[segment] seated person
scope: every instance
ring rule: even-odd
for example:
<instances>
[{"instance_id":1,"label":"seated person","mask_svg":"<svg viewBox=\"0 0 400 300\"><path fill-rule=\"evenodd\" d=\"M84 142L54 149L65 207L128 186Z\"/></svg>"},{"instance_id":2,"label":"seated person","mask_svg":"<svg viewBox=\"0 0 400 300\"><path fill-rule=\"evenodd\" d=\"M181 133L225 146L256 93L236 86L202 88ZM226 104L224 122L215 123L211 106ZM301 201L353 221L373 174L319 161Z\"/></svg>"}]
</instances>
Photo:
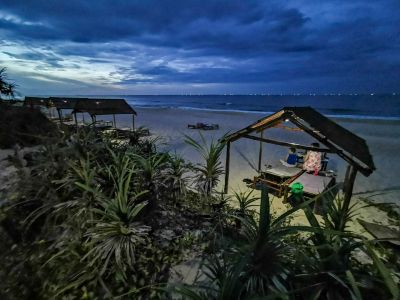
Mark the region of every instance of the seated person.
<instances>
[{"instance_id":1,"label":"seated person","mask_svg":"<svg viewBox=\"0 0 400 300\"><path fill-rule=\"evenodd\" d=\"M307 172L311 172L318 173L321 169L322 164L321 163L322 158L322 154L323 153L310 150L311 151L308 151L304 159L304 162L302 168ZM319 143L312 143L311 145L315 147L319 147Z\"/></svg>"},{"instance_id":2,"label":"seated person","mask_svg":"<svg viewBox=\"0 0 400 300\"><path fill-rule=\"evenodd\" d=\"M289 167L295 167L297 165L298 157L296 153L296 149L292 147L289 150L289 152L285 160L280 160L280 161L284 166Z\"/></svg>"}]
</instances>

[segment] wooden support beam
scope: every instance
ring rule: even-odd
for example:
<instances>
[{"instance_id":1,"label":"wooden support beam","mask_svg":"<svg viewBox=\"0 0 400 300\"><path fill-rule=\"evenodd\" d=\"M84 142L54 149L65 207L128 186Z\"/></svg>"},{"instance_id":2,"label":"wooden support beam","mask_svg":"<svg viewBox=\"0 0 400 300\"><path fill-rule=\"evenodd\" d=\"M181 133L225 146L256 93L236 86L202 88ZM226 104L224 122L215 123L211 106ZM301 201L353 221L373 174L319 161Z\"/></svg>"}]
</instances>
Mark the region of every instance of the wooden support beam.
<instances>
[{"instance_id":1,"label":"wooden support beam","mask_svg":"<svg viewBox=\"0 0 400 300\"><path fill-rule=\"evenodd\" d=\"M135 117L133 113L132 115L132 130L136 129L135 128L135 118L134 120Z\"/></svg>"},{"instance_id":2,"label":"wooden support beam","mask_svg":"<svg viewBox=\"0 0 400 300\"><path fill-rule=\"evenodd\" d=\"M115 129L116 127L116 121L115 114L113 114L113 123Z\"/></svg>"},{"instance_id":3,"label":"wooden support beam","mask_svg":"<svg viewBox=\"0 0 400 300\"><path fill-rule=\"evenodd\" d=\"M62 123L62 117L61 110L59 109L57 109L57 111L60 123Z\"/></svg>"},{"instance_id":4,"label":"wooden support beam","mask_svg":"<svg viewBox=\"0 0 400 300\"><path fill-rule=\"evenodd\" d=\"M343 206L343 210L347 212L349 208L351 199L353 192L354 183L356 178L357 173L357 169L353 165L349 165L349 166L346 172L346 176L344 184L344 191ZM345 220L343 219L341 223L341 230L344 230Z\"/></svg>"},{"instance_id":5,"label":"wooden support beam","mask_svg":"<svg viewBox=\"0 0 400 300\"><path fill-rule=\"evenodd\" d=\"M250 135L245 135L242 137L258 141L277 145L291 147L298 149L312 150L317 152L336 153L335 151L327 148L320 148L311 146L301 145L299 144L286 142L269 139L263 138L258 137Z\"/></svg>"},{"instance_id":6,"label":"wooden support beam","mask_svg":"<svg viewBox=\"0 0 400 300\"><path fill-rule=\"evenodd\" d=\"M364 175L368 176L371 172L368 168L365 168L360 165L347 155L341 150L337 148L334 144L328 141L327 137L323 136L321 136L313 131L313 130L305 126L300 122L298 121L296 117L290 116L289 118L295 125L304 130L304 131L312 136L320 142L329 147L333 150L330 151L337 154L343 159L350 164L357 167Z\"/></svg>"},{"instance_id":7,"label":"wooden support beam","mask_svg":"<svg viewBox=\"0 0 400 300\"><path fill-rule=\"evenodd\" d=\"M225 172L225 183L224 192L225 194L228 193L229 181L229 175L230 157L230 142L228 141L226 145L226 155Z\"/></svg>"},{"instance_id":8,"label":"wooden support beam","mask_svg":"<svg viewBox=\"0 0 400 300\"><path fill-rule=\"evenodd\" d=\"M265 124L265 120L258 120L256 123L249 126L237 132L232 134L225 138L225 140L230 140L228 141L233 142L239 139L245 135L246 135L255 131L259 132L275 126L280 123L284 120L288 118L290 114L288 112L284 112L286 113L281 114L274 119L272 120L269 119L270 123ZM262 124L258 125L256 124L259 123L262 122Z\"/></svg>"},{"instance_id":9,"label":"wooden support beam","mask_svg":"<svg viewBox=\"0 0 400 300\"><path fill-rule=\"evenodd\" d=\"M74 116L75 124L76 128L78 128L78 123L77 116L76 112L74 112Z\"/></svg>"},{"instance_id":10,"label":"wooden support beam","mask_svg":"<svg viewBox=\"0 0 400 300\"><path fill-rule=\"evenodd\" d=\"M259 148L259 155L258 166L258 170L259 174L261 172L262 158L263 147L263 143L260 139ZM263 135L264 131L261 131L260 134L260 138L263 139Z\"/></svg>"}]
</instances>

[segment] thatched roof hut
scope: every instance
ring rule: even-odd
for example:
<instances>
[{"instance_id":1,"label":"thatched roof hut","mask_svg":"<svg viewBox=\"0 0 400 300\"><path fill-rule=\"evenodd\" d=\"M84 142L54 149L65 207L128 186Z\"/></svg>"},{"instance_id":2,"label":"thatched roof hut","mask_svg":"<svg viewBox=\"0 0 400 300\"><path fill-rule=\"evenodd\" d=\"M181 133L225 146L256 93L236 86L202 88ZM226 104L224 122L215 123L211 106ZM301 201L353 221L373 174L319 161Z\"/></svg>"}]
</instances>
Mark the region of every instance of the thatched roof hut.
<instances>
[{"instance_id":1,"label":"thatched roof hut","mask_svg":"<svg viewBox=\"0 0 400 300\"><path fill-rule=\"evenodd\" d=\"M80 98L60 97L50 97L49 100L51 105L55 107L57 110L68 109L73 110L76 106L79 101L88 100L90 99L86 98Z\"/></svg>"},{"instance_id":2,"label":"thatched roof hut","mask_svg":"<svg viewBox=\"0 0 400 300\"><path fill-rule=\"evenodd\" d=\"M123 99L94 99L83 99L76 103L74 108L74 112L86 112L92 115L103 115L124 114L128 114L137 115L136 111Z\"/></svg>"},{"instance_id":3,"label":"thatched roof hut","mask_svg":"<svg viewBox=\"0 0 400 300\"><path fill-rule=\"evenodd\" d=\"M123 99L85 99L77 102L73 111L74 114L79 113L85 113L83 112L89 113L93 120L96 121L96 116L101 115L113 115L114 128L116 126L116 122L115 115L120 114L128 114L132 115L132 126L134 129L134 118L137 114L135 110Z\"/></svg>"},{"instance_id":4,"label":"thatched roof hut","mask_svg":"<svg viewBox=\"0 0 400 300\"><path fill-rule=\"evenodd\" d=\"M123 99L108 99L86 98L62 97L28 97L25 97L24 105L35 106L56 107L60 120L62 120L62 110L67 109L72 110L76 121L76 113L88 113L95 122L97 115L113 115L114 121L114 127L115 125L115 115L120 114L132 114L132 124L134 128L134 116L137 115L136 111Z\"/></svg>"},{"instance_id":5,"label":"thatched roof hut","mask_svg":"<svg viewBox=\"0 0 400 300\"><path fill-rule=\"evenodd\" d=\"M349 200L351 196L353 186L357 171L360 171L363 175L368 176L375 170L375 166L367 145L365 140L334 122L310 107L285 107L279 111L261 119L246 127L225 137L223 141L227 143L225 190L226 193L228 188L229 174L230 144L235 141L241 138L245 138L255 140L260 142L259 164L259 170L261 169L262 143L266 143L314 151L334 153L349 163L349 167L346 174L345 185L347 189L345 199ZM323 144L327 148L318 148L311 146L264 138L262 133L267 129L278 126L284 122L290 122L297 127ZM261 136L255 136L257 132Z\"/></svg>"},{"instance_id":6,"label":"thatched roof hut","mask_svg":"<svg viewBox=\"0 0 400 300\"><path fill-rule=\"evenodd\" d=\"M24 102L24 106L29 106L32 108L35 106L40 106L49 107L50 105L50 99L47 97L36 97L26 96Z\"/></svg>"}]
</instances>

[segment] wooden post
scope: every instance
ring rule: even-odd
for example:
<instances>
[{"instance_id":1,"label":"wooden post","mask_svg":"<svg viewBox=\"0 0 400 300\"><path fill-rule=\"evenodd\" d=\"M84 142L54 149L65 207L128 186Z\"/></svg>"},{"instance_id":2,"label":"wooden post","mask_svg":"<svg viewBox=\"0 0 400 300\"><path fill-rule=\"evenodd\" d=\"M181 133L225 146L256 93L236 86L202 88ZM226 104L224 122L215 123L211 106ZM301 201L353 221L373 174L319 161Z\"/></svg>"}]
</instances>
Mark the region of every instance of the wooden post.
<instances>
[{"instance_id":1,"label":"wooden post","mask_svg":"<svg viewBox=\"0 0 400 300\"><path fill-rule=\"evenodd\" d=\"M350 201L353 193L353 188L357 173L357 170L353 165L349 165L349 167L346 173L347 177L345 178L344 187L343 209L343 211L348 211L350 205ZM341 230L344 230L345 220L343 219L341 223Z\"/></svg>"},{"instance_id":2,"label":"wooden post","mask_svg":"<svg viewBox=\"0 0 400 300\"><path fill-rule=\"evenodd\" d=\"M134 130L135 126L135 122L134 118L135 118L134 114L132 114L132 130Z\"/></svg>"},{"instance_id":3,"label":"wooden post","mask_svg":"<svg viewBox=\"0 0 400 300\"><path fill-rule=\"evenodd\" d=\"M270 204L269 200L268 189L266 185L265 184L261 184L261 193L260 204L259 219L259 231L258 242L262 242L265 241L266 235L268 233L270 225Z\"/></svg>"},{"instance_id":4,"label":"wooden post","mask_svg":"<svg viewBox=\"0 0 400 300\"><path fill-rule=\"evenodd\" d=\"M346 169L346 171L345 175L342 189L344 193L346 191L346 187L350 172L352 166L353 165L349 164Z\"/></svg>"},{"instance_id":5,"label":"wooden post","mask_svg":"<svg viewBox=\"0 0 400 300\"><path fill-rule=\"evenodd\" d=\"M77 115L75 111L74 113L74 117L76 128L78 128L78 126Z\"/></svg>"},{"instance_id":6,"label":"wooden post","mask_svg":"<svg viewBox=\"0 0 400 300\"><path fill-rule=\"evenodd\" d=\"M226 145L226 156L225 173L225 182L224 193L226 194L228 192L229 180L229 175L230 157L230 141L228 141Z\"/></svg>"},{"instance_id":7,"label":"wooden post","mask_svg":"<svg viewBox=\"0 0 400 300\"><path fill-rule=\"evenodd\" d=\"M262 158L263 147L263 143L264 142L260 141L259 148L259 155L258 166L258 170L259 174L261 172ZM263 136L263 131L264 133L263 129L260 133L260 137L262 140Z\"/></svg>"},{"instance_id":8,"label":"wooden post","mask_svg":"<svg viewBox=\"0 0 400 300\"><path fill-rule=\"evenodd\" d=\"M61 110L59 109L57 109L57 111L59 118L60 123L62 123L62 117Z\"/></svg>"},{"instance_id":9,"label":"wooden post","mask_svg":"<svg viewBox=\"0 0 400 300\"><path fill-rule=\"evenodd\" d=\"M114 128L116 128L116 123L115 114L113 114L113 118Z\"/></svg>"}]
</instances>

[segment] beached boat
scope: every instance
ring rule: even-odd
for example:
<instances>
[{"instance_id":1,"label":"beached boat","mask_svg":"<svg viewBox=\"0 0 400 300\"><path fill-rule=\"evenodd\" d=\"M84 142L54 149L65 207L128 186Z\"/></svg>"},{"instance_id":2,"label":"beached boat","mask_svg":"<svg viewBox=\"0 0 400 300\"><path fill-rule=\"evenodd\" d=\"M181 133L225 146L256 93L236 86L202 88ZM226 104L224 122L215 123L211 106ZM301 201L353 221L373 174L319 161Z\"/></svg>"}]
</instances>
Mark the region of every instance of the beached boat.
<instances>
[{"instance_id":1,"label":"beached boat","mask_svg":"<svg viewBox=\"0 0 400 300\"><path fill-rule=\"evenodd\" d=\"M211 130L217 130L219 129L219 125L217 124L210 124L204 123L198 122L200 123L192 124L188 124L188 128L191 129Z\"/></svg>"}]
</instances>

